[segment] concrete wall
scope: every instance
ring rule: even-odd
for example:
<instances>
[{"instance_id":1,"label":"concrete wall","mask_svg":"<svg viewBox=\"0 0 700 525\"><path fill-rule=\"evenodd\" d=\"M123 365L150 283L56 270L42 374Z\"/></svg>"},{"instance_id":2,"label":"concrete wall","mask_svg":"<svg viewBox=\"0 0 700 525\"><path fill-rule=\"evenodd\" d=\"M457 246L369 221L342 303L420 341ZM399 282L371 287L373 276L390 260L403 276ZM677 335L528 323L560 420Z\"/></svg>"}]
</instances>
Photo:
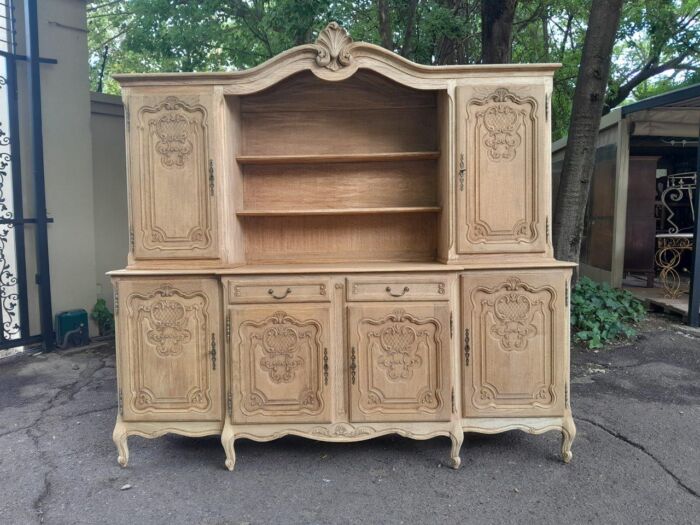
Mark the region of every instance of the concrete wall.
<instances>
[{"instance_id":1,"label":"concrete wall","mask_svg":"<svg viewBox=\"0 0 700 525\"><path fill-rule=\"evenodd\" d=\"M127 262L128 244L128 230L125 143L124 134L124 111L121 97L96 93L91 93L92 160L94 217L97 296L105 299L111 309L113 294L111 283L105 272L125 267Z\"/></svg>"}]
</instances>

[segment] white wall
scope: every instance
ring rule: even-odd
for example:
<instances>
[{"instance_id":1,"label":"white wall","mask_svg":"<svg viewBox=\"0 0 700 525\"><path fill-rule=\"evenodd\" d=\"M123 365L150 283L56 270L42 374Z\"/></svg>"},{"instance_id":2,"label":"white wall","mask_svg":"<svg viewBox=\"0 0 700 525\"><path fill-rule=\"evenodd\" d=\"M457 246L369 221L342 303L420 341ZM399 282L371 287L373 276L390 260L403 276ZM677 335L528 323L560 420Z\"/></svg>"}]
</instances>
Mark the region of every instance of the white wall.
<instances>
[{"instance_id":1,"label":"white wall","mask_svg":"<svg viewBox=\"0 0 700 525\"><path fill-rule=\"evenodd\" d=\"M128 222L124 125L124 111L121 97L96 93L91 93L92 156L94 219L97 296L105 299L111 310L113 301L113 293L111 283L105 272L125 267L127 263L128 243Z\"/></svg>"}]
</instances>

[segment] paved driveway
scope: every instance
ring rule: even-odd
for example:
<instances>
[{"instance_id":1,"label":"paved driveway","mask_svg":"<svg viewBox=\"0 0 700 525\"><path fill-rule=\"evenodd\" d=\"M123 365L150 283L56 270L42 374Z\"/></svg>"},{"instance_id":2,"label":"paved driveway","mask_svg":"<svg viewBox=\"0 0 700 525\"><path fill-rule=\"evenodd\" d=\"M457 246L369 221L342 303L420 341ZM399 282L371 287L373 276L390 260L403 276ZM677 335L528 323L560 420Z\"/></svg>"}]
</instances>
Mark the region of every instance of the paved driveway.
<instances>
[{"instance_id":1,"label":"paved driveway","mask_svg":"<svg viewBox=\"0 0 700 525\"><path fill-rule=\"evenodd\" d=\"M530 436L518 431L493 436L467 435L462 451L462 468L456 472L444 466L450 446L446 437L420 442L391 436L354 444L326 444L292 437L264 444L238 440L236 472L230 473L223 468L224 457L218 438L190 439L174 436L153 440L130 437L131 462L127 469L118 468L111 433L116 412L114 352L110 345L50 354L15 357L0 362L0 523L123 523L131 525L146 523L431 523L440 522L507 523L698 523L700 512L700 335L657 319L635 344L597 353L577 350L573 357L572 403L578 430L570 466L558 461L559 435Z\"/></svg>"}]
</instances>

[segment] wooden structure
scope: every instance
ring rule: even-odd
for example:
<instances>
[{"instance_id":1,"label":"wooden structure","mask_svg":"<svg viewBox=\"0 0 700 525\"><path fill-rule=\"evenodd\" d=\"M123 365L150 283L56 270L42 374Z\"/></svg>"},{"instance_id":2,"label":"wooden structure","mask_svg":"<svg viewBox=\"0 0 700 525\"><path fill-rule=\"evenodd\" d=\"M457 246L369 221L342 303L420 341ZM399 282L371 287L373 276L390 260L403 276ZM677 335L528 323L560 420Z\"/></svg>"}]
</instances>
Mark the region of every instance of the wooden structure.
<instances>
[{"instance_id":1,"label":"wooden structure","mask_svg":"<svg viewBox=\"0 0 700 525\"><path fill-rule=\"evenodd\" d=\"M549 151L552 65L428 67L411 63L377 46L355 42L334 22L312 44L296 47L249 71L222 73L119 75L127 112L131 245L128 268L113 273L117 330L119 412L113 436L122 466L128 462L127 436L155 437L168 433L196 436L221 434L228 469L234 469L234 439L270 440L289 434L336 442L362 440L391 433L422 440L442 435L452 440L451 463L458 468L464 432L493 433L516 429L534 433L561 431L563 459L569 461L575 430L569 403L569 265L552 257Z\"/></svg>"}]
</instances>

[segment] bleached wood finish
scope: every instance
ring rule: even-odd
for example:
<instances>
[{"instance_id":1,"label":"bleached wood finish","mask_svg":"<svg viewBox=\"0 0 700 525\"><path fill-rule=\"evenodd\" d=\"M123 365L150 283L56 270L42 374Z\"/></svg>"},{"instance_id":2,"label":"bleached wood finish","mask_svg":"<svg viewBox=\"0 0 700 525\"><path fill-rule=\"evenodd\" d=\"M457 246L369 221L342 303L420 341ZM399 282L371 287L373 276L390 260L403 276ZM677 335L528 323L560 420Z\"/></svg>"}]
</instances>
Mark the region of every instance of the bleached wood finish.
<instances>
[{"instance_id":1,"label":"bleached wood finish","mask_svg":"<svg viewBox=\"0 0 700 525\"><path fill-rule=\"evenodd\" d=\"M157 437L171 432L191 436L220 434L229 470L235 468L235 439L271 440L288 434L335 442L357 441L392 433L417 439L451 438L450 465L458 468L464 432L494 433L514 429L537 433L553 430L563 433L562 458L568 462L575 431L569 403L568 313L570 265L552 259L550 179L548 153L552 65L457 66L431 67L413 64L377 46L355 42L336 24L330 24L313 44L296 47L251 70L222 73L121 75L127 118L131 245L128 268L113 273L117 330L119 413L113 435L122 466L128 462L127 436Z\"/></svg>"}]
</instances>

